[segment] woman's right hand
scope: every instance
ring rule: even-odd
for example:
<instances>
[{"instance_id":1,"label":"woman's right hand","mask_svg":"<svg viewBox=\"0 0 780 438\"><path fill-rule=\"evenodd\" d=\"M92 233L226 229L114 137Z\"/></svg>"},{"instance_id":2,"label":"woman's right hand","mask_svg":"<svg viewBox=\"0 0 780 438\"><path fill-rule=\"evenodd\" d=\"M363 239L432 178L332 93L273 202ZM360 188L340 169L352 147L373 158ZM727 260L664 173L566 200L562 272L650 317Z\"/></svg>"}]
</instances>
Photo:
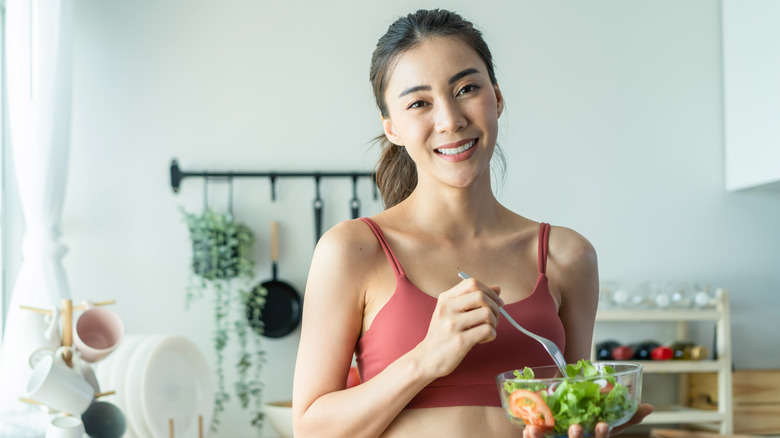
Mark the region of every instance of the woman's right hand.
<instances>
[{"instance_id":1,"label":"woman's right hand","mask_svg":"<svg viewBox=\"0 0 780 438\"><path fill-rule=\"evenodd\" d=\"M472 278L460 282L452 288L440 294L425 339L417 346L424 359L423 363L433 378L442 377L452 372L474 345L494 340L499 317L499 309L504 303L499 296L500 286L488 287Z\"/></svg>"}]
</instances>

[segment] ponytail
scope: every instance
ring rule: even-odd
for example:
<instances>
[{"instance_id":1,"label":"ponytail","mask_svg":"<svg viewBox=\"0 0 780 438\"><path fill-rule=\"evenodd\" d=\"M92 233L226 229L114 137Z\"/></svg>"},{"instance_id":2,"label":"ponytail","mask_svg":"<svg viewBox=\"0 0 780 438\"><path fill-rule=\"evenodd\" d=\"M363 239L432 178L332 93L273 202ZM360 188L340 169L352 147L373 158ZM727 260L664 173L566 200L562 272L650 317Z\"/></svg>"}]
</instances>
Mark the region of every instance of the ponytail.
<instances>
[{"instance_id":1,"label":"ponytail","mask_svg":"<svg viewBox=\"0 0 780 438\"><path fill-rule=\"evenodd\" d=\"M417 172L416 165L407 152L405 147L399 146L392 143L382 133L373 140L380 145L381 154L375 169L375 180L383 201L385 208L390 208L407 198L417 186Z\"/></svg>"}]
</instances>

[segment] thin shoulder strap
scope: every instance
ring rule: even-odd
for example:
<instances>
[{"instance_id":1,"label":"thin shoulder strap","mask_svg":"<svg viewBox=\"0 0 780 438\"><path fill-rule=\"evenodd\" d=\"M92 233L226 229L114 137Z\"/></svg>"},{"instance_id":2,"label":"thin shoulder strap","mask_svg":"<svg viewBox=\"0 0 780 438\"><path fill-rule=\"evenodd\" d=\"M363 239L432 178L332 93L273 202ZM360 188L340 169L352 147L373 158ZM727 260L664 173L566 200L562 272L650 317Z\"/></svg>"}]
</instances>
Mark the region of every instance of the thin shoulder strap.
<instances>
[{"instance_id":1,"label":"thin shoulder strap","mask_svg":"<svg viewBox=\"0 0 780 438\"><path fill-rule=\"evenodd\" d=\"M367 217L360 217L359 219L368 225L376 236L386 255L396 277L404 276L404 271L390 247L383 234L379 226L371 219Z\"/></svg>"},{"instance_id":2,"label":"thin shoulder strap","mask_svg":"<svg viewBox=\"0 0 780 438\"><path fill-rule=\"evenodd\" d=\"M539 273L546 274L546 265L548 250L548 244L550 229L551 227L549 223L540 223L539 235L538 252L538 259Z\"/></svg>"}]
</instances>

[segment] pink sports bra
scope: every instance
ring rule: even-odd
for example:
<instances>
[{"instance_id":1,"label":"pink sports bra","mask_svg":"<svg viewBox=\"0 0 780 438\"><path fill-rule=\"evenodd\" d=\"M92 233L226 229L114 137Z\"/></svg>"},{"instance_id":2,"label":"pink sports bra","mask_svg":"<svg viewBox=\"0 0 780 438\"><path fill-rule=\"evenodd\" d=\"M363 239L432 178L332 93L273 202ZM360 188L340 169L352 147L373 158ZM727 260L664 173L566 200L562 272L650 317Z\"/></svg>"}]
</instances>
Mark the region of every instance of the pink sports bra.
<instances>
[{"instance_id":1,"label":"pink sports bra","mask_svg":"<svg viewBox=\"0 0 780 438\"><path fill-rule=\"evenodd\" d=\"M552 359L538 342L520 332L502 318L497 327L497 337L491 342L474 346L454 371L448 375L434 380L413 398L406 408L420 408L454 406L501 406L495 378L499 373L529 366L553 365ZM423 340L427 332L437 299L423 292L409 280L377 224L368 218L359 218L372 229L387 256L396 278L396 288L394 294L378 313L369 328L358 341L356 348L356 357L361 381L368 381ZM504 309L527 330L553 340L563 352L566 344L564 329L548 287L548 280L545 273L550 225L542 223L540 227L538 258L539 273L535 287L531 294L522 300L504 305Z\"/></svg>"}]
</instances>

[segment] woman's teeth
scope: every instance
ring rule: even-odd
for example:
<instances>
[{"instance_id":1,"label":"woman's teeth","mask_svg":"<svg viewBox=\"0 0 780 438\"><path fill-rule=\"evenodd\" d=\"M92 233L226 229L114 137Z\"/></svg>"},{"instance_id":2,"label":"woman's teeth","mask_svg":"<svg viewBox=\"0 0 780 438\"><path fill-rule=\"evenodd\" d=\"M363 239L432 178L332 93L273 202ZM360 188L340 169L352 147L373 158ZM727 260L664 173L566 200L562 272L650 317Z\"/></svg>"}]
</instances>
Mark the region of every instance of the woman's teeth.
<instances>
[{"instance_id":1,"label":"woman's teeth","mask_svg":"<svg viewBox=\"0 0 780 438\"><path fill-rule=\"evenodd\" d=\"M468 150L474 146L475 140L470 141L470 142L459 147L454 148L436 149L435 151L440 154L445 155L456 155L464 152Z\"/></svg>"}]
</instances>

